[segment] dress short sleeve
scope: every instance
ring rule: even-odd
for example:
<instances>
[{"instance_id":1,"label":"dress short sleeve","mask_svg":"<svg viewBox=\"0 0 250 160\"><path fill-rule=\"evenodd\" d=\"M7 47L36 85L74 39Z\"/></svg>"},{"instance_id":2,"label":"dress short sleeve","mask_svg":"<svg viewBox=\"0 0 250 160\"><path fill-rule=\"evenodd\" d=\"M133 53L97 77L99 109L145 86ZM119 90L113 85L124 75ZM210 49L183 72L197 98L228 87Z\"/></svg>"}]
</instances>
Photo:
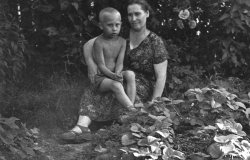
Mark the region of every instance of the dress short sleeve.
<instances>
[{"instance_id":1,"label":"dress short sleeve","mask_svg":"<svg viewBox=\"0 0 250 160\"><path fill-rule=\"evenodd\" d=\"M159 36L155 35L155 39L153 44L152 42L152 48L154 49L153 62L154 64L158 64L163 62L168 59L168 53L166 49L163 41Z\"/></svg>"}]
</instances>

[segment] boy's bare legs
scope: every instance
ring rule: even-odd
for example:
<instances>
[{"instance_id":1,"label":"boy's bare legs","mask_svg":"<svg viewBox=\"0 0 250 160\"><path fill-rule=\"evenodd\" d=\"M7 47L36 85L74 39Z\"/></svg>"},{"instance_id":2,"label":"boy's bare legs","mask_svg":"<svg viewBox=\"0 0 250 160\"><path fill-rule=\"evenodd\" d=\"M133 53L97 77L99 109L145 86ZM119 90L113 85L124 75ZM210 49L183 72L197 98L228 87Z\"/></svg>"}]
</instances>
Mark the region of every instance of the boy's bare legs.
<instances>
[{"instance_id":1,"label":"boy's bare legs","mask_svg":"<svg viewBox=\"0 0 250 160\"><path fill-rule=\"evenodd\" d=\"M130 71L123 71L122 74L127 84L126 88L127 92L127 94L126 94L122 85L120 82L114 81L110 79L104 79L100 86L100 91L104 92L105 91L113 91L113 92L118 100L122 105L126 107L131 106L134 104L136 91L135 80L135 76L134 72ZM88 116L84 115L79 115L77 124L76 125L71 131L73 131L77 133L82 133L82 131L79 126L85 127L88 128L91 122L91 120ZM128 97L127 95L128 93Z\"/></svg>"},{"instance_id":2,"label":"boy's bare legs","mask_svg":"<svg viewBox=\"0 0 250 160\"><path fill-rule=\"evenodd\" d=\"M136 86L135 77L135 73L133 71L129 71L129 70L127 71L122 71L123 78L124 78L127 84L126 87L126 91L129 98L134 105L136 93Z\"/></svg>"},{"instance_id":3,"label":"boy's bare legs","mask_svg":"<svg viewBox=\"0 0 250 160\"><path fill-rule=\"evenodd\" d=\"M127 92L127 94L126 94L122 85L120 82L114 81L110 79L104 79L100 86L100 90L103 91L113 91L116 97L121 104L126 107L131 106L134 104L136 91L135 80L135 74L131 71L124 71L122 73L127 84L126 88ZM90 131L88 128L91 123L91 119L88 116L84 115L79 115L77 124L70 130L79 134L82 133L82 129L79 127L85 127ZM127 95L128 93L128 97Z\"/></svg>"},{"instance_id":4,"label":"boy's bare legs","mask_svg":"<svg viewBox=\"0 0 250 160\"><path fill-rule=\"evenodd\" d=\"M130 99L125 92L125 91L121 83L113 80L111 79L105 78L100 85L99 89L101 92L112 91L115 95L117 99L121 104L122 105L125 107L132 106L133 104Z\"/></svg>"},{"instance_id":5,"label":"boy's bare legs","mask_svg":"<svg viewBox=\"0 0 250 160\"><path fill-rule=\"evenodd\" d=\"M133 105L135 97L135 82L133 82L134 74L132 71L125 71L123 74L127 82L127 89L129 96L129 97L127 96L121 83L107 78L103 80L103 81L100 86L99 90L102 92L108 91L112 91L115 95L118 100L122 105L126 107L131 106ZM91 122L91 120L88 116L84 115L79 115L78 121L76 125L71 131L73 131L77 133L82 133L82 131L79 126L85 127L88 128Z\"/></svg>"},{"instance_id":6,"label":"boy's bare legs","mask_svg":"<svg viewBox=\"0 0 250 160\"><path fill-rule=\"evenodd\" d=\"M127 85L126 90L127 90L127 94L125 92L123 87L121 83L114 81L110 79L104 79L100 86L100 91L104 92L105 91L113 91L116 96L116 97L121 104L126 107L134 104L136 91L135 80L135 76L134 72L130 71L123 71L122 74L123 75L125 80L126 80ZM77 133L81 133L81 128L80 130L79 126L87 127L88 128L91 122L91 119L87 116L83 115L79 115L78 121L76 126L72 129L70 130L77 132ZM128 96L126 95L128 94Z\"/></svg>"}]
</instances>

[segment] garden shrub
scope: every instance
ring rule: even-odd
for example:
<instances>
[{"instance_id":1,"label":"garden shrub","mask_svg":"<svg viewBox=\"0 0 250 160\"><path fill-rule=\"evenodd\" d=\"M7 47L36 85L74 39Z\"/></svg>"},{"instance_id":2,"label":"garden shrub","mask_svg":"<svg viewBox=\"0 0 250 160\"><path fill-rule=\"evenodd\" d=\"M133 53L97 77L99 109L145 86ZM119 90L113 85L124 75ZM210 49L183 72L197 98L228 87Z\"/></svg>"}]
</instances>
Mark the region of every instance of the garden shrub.
<instances>
[{"instance_id":1,"label":"garden shrub","mask_svg":"<svg viewBox=\"0 0 250 160\"><path fill-rule=\"evenodd\" d=\"M25 49L25 40L23 36L20 32L19 26L16 17L15 17L10 13L9 8L7 1L0 1L1 6L0 7L0 61L0 84L6 84L7 82L11 82L19 80L21 74L26 65L26 56L24 51Z\"/></svg>"},{"instance_id":2,"label":"garden shrub","mask_svg":"<svg viewBox=\"0 0 250 160\"><path fill-rule=\"evenodd\" d=\"M196 74L196 77L210 77L216 74L224 76L238 76L242 77L249 73L249 67L248 63L249 57L249 49L248 44L249 38L249 26L250 6L247 0L238 1L236 0L212 0L206 1L198 0L180 0L176 1L148 0L155 12L153 17L149 20L148 27L176 47L178 53L174 52L170 58L170 62L179 62L172 65L177 65L183 70ZM123 19L122 33L129 28L126 16L126 9L125 5L126 1L103 0L103 1L92 0L86 1L80 0L56 0L48 2L40 1L26 2L20 6L23 11L22 14L30 13L33 16L29 19L35 24L29 26L30 22L26 20L21 22L22 30L29 42L34 48L40 52L40 56L36 60L37 64L53 64L52 67L58 65L68 73L82 70L82 66L81 62L82 56L82 46L86 41L100 33L97 21L97 16L100 9L107 6L111 6L116 8L121 12ZM168 74L180 79L175 71L170 69Z\"/></svg>"},{"instance_id":3,"label":"garden shrub","mask_svg":"<svg viewBox=\"0 0 250 160\"><path fill-rule=\"evenodd\" d=\"M176 159L194 159L199 157L204 159L209 158L219 158L224 159L228 157L232 157L236 159L250 159L248 132L244 131L243 125L250 126L249 121L250 108L248 99L241 99L236 95L227 91L226 89L215 85L210 85L206 87L190 89L185 92L185 99L174 100L164 97L154 100L154 103L137 104L135 105L142 113L127 118L121 126L117 125L113 125L108 129L99 131L95 134L94 145L96 147L94 152L99 153L101 156L103 153L120 157L132 154L135 159L161 159L165 160Z\"/></svg>"}]
</instances>

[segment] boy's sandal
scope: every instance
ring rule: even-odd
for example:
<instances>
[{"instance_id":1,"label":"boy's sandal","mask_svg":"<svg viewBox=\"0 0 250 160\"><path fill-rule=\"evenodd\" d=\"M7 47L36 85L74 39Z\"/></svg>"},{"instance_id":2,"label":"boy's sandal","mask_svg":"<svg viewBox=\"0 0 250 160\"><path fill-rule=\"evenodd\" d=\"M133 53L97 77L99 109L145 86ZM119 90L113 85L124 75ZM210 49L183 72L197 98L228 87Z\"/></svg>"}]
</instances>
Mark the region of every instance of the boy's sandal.
<instances>
[{"instance_id":1,"label":"boy's sandal","mask_svg":"<svg viewBox=\"0 0 250 160\"><path fill-rule=\"evenodd\" d=\"M68 142L76 143L80 143L85 141L89 141L92 140L92 136L90 131L89 128L78 125L77 125L81 130L82 132L80 133L70 130L60 135L60 139Z\"/></svg>"},{"instance_id":2,"label":"boy's sandal","mask_svg":"<svg viewBox=\"0 0 250 160\"><path fill-rule=\"evenodd\" d=\"M149 114L141 109L137 109L136 107L132 106L128 107L127 106L128 110L126 113L126 111L122 113L119 115L119 119L121 122L125 122L129 120L138 116L148 115Z\"/></svg>"},{"instance_id":3,"label":"boy's sandal","mask_svg":"<svg viewBox=\"0 0 250 160\"><path fill-rule=\"evenodd\" d=\"M127 107L128 111L134 113L138 111L134 106L133 104L133 106L129 106Z\"/></svg>"},{"instance_id":4,"label":"boy's sandal","mask_svg":"<svg viewBox=\"0 0 250 160\"><path fill-rule=\"evenodd\" d=\"M125 122L129 120L134 118L134 116L135 118L137 114L138 114L136 109L134 110L130 110L129 108L129 111L125 112L123 112L123 113L119 115L119 119L121 122Z\"/></svg>"},{"instance_id":5,"label":"boy's sandal","mask_svg":"<svg viewBox=\"0 0 250 160\"><path fill-rule=\"evenodd\" d=\"M122 123L129 121L130 118L131 120L131 116L124 114L122 115L120 115L118 121Z\"/></svg>"}]
</instances>

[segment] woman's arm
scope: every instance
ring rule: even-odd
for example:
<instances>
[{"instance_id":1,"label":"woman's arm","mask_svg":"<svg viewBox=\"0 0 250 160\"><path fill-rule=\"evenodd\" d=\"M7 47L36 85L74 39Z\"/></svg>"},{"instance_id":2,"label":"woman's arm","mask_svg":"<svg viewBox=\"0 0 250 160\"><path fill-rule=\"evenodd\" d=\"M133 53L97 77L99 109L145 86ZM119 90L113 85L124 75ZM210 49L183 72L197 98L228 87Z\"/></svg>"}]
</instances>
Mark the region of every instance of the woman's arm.
<instances>
[{"instance_id":1,"label":"woman's arm","mask_svg":"<svg viewBox=\"0 0 250 160\"><path fill-rule=\"evenodd\" d=\"M94 77L97 73L97 66L93 59L92 54L93 46L94 42L97 37L94 38L85 43L83 47L83 52L87 67L88 67L88 77L90 80L92 84L94 81Z\"/></svg>"},{"instance_id":2,"label":"woman's arm","mask_svg":"<svg viewBox=\"0 0 250 160\"><path fill-rule=\"evenodd\" d=\"M152 100L158 97L161 97L164 90L167 75L168 57L168 53L165 47L163 40L159 37L157 35L152 44L152 45L154 53L154 61L153 63L156 81L155 84L153 91L152 98Z\"/></svg>"},{"instance_id":3,"label":"woman's arm","mask_svg":"<svg viewBox=\"0 0 250 160\"><path fill-rule=\"evenodd\" d=\"M122 38L121 39L121 43L122 43L119 53L119 55L116 62L115 72L116 74L120 74L123 68L124 56L125 56L126 44L126 40Z\"/></svg>"},{"instance_id":4,"label":"woman's arm","mask_svg":"<svg viewBox=\"0 0 250 160\"><path fill-rule=\"evenodd\" d=\"M154 64L154 68L156 80L156 82L153 90L152 101L154 98L161 97L164 89L167 75L167 69L168 61L167 60L163 61L164 62L158 64Z\"/></svg>"}]
</instances>

